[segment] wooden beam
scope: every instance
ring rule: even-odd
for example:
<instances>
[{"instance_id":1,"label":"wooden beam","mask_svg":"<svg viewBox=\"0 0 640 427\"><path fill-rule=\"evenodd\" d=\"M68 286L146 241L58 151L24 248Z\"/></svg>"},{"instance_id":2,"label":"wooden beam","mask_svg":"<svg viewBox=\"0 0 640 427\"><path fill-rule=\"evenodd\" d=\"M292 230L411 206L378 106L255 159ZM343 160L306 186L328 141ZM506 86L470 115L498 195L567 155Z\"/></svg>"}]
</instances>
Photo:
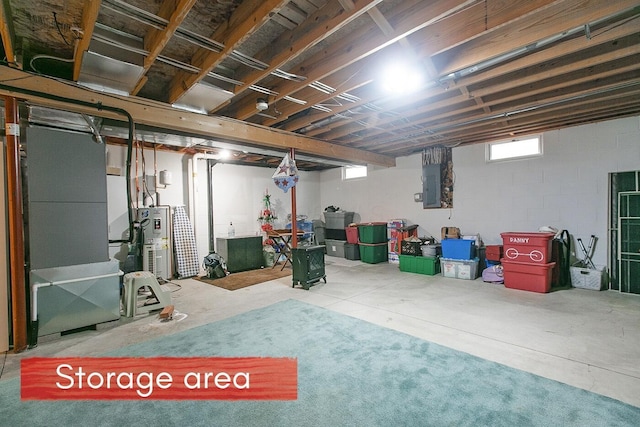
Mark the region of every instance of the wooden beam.
<instances>
[{"instance_id":1,"label":"wooden beam","mask_svg":"<svg viewBox=\"0 0 640 427\"><path fill-rule=\"evenodd\" d=\"M6 59L10 66L17 68L20 68L19 63L18 65L14 47L14 36L13 21L9 0L0 0L0 35L2 39Z\"/></svg>"},{"instance_id":2,"label":"wooden beam","mask_svg":"<svg viewBox=\"0 0 640 427\"><path fill-rule=\"evenodd\" d=\"M417 0L411 0L402 4L405 8L401 9L404 18L397 24L392 35L384 35L372 20L370 25L366 25L353 32L350 37L332 45L318 54L297 65L290 72L299 75L305 75L308 81L321 80L327 76L351 64L377 52L405 37L467 6L476 0L445 0L434 2L428 2ZM256 114L255 100L246 98L231 106L233 110L232 116L244 120ZM274 100L279 100L298 91L307 84L293 81L284 81L271 89L278 93Z\"/></svg>"},{"instance_id":3,"label":"wooden beam","mask_svg":"<svg viewBox=\"0 0 640 427\"><path fill-rule=\"evenodd\" d=\"M591 40L581 37L575 38L548 48L517 59L504 64L495 66L489 70L472 74L455 81L449 82L446 90L450 92L466 87L472 88L471 93L480 96L486 96L497 89L505 90L514 86L513 80L505 76L518 71L518 85L525 83L534 83L544 78L548 78L564 74L574 69L592 66L603 62L633 54L637 51L634 48L640 40L640 35L638 31L638 19L633 19L599 34ZM434 88L424 94L418 99L403 103L407 106L415 102L424 105L411 111L413 116L429 113L429 121L438 117L431 117L431 111L460 102L458 98L435 102L428 100L435 96L443 93L444 89L438 89ZM596 56L573 62L564 66L549 67L544 65L550 61L558 63L559 59L596 46L604 53ZM384 132L373 129L356 137L349 138L350 145L360 140L369 140ZM322 138L332 140L349 135L349 127L327 134L317 133L316 135L322 134ZM423 123L428 120L410 121L415 124ZM629 43L631 47L623 48L621 43ZM403 108L401 104L390 108ZM528 72L527 68L536 71L535 73ZM389 118L385 122L392 122L394 118ZM358 131L362 128L353 127ZM343 126L348 122L344 121Z\"/></svg>"},{"instance_id":4,"label":"wooden beam","mask_svg":"<svg viewBox=\"0 0 640 427\"><path fill-rule=\"evenodd\" d=\"M67 98L97 105L103 105L123 109L129 112L136 123L213 138L284 150L295 148L297 152L325 158L342 160L357 163L374 164L387 167L395 166L395 158L379 155L375 153L341 146L275 129L250 124L225 117L207 116L175 109L166 104L140 98L114 95L97 92L78 86L68 84L57 80L4 67L2 71L3 79L11 84L0 83L0 94L19 97L44 106L82 113L96 115L122 120L122 117L110 112L68 102ZM53 96L66 99L50 99ZM25 93L27 91L38 93Z\"/></svg>"},{"instance_id":5,"label":"wooden beam","mask_svg":"<svg viewBox=\"0 0 640 427\"><path fill-rule=\"evenodd\" d=\"M224 49L220 52L214 52L200 47L191 60L191 65L200 69L200 73L194 74L180 70L173 79L169 91L169 103L173 104L194 85L203 78L224 59L243 41L247 39L269 19L271 15L287 4L289 0L244 0L233 13L228 21L219 27L214 33L211 38L224 44Z\"/></svg>"},{"instance_id":6,"label":"wooden beam","mask_svg":"<svg viewBox=\"0 0 640 427\"><path fill-rule=\"evenodd\" d=\"M150 28L144 39L144 47L148 54L145 58L143 66L144 72L134 90L131 94L136 95L143 86L147 79L145 75L158 57L178 28L182 23L197 0L179 0L176 4L176 0L164 0L157 15L162 18L169 20L167 26L162 30Z\"/></svg>"},{"instance_id":7,"label":"wooden beam","mask_svg":"<svg viewBox=\"0 0 640 427\"><path fill-rule=\"evenodd\" d=\"M88 50L101 4L101 0L89 0L85 2L85 6L82 15L82 21L81 25L82 31L82 38L76 41L76 44L74 53L73 76L73 80L77 81L80 75L84 53Z\"/></svg>"},{"instance_id":8,"label":"wooden beam","mask_svg":"<svg viewBox=\"0 0 640 427\"><path fill-rule=\"evenodd\" d=\"M557 35L638 6L637 0L620 0L612 1L590 0L568 0L557 2L550 6L513 20L508 26L503 26L482 36L468 42L434 60L442 76L462 70L480 63L489 58L493 58Z\"/></svg>"},{"instance_id":9,"label":"wooden beam","mask_svg":"<svg viewBox=\"0 0 640 427\"><path fill-rule=\"evenodd\" d=\"M323 7L308 17L302 24L291 30L286 31L270 44L268 48L257 54L255 58L270 65L266 70L251 70L243 74L239 74L235 78L243 82L243 86L236 88L235 92L236 96L247 90L252 85L257 83L268 75L311 47L319 43L381 2L383 0L359 0L355 3L350 1L352 7L343 11L337 0L331 0ZM223 108L222 106L212 111L217 111ZM273 56L268 53L277 52Z\"/></svg>"}]
</instances>

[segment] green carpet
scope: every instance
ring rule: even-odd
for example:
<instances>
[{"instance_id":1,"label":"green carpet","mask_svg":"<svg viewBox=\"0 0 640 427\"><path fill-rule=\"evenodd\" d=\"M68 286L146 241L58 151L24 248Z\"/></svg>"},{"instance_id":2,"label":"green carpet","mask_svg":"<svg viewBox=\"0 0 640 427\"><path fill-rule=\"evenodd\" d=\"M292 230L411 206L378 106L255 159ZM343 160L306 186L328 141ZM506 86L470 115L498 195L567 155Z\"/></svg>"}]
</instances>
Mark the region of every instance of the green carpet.
<instances>
[{"instance_id":1,"label":"green carpet","mask_svg":"<svg viewBox=\"0 0 640 427\"><path fill-rule=\"evenodd\" d=\"M612 399L482 359L292 299L234 317L154 340L127 347L109 354L119 356L255 356L292 357L298 358L298 401L19 401L19 378L0 382L0 424L9 426L58 426L62 425L123 426L369 426L633 426L640 425L640 409Z\"/></svg>"}]
</instances>

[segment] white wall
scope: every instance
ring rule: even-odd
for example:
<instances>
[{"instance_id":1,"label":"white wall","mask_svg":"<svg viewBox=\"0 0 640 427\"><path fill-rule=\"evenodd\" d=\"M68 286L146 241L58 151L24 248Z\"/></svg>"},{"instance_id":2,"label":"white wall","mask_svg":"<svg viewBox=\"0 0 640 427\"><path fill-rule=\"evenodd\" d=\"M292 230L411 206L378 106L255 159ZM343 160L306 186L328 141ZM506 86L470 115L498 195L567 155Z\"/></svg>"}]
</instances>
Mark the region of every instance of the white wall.
<instances>
[{"instance_id":1,"label":"white wall","mask_svg":"<svg viewBox=\"0 0 640 427\"><path fill-rule=\"evenodd\" d=\"M493 163L485 163L484 143L453 149L455 181L454 188L454 209L423 209L422 204L413 201L413 194L421 191L421 154L398 158L395 168L370 167L368 178L344 182L339 168L321 172L302 172L297 189L297 212L313 219L321 218L325 206L333 205L356 213L355 221L364 222L404 218L410 224L418 224L419 235L439 237L442 226L457 226L466 234L480 234L486 244L501 243L500 233L507 231L535 231L546 225L568 230L575 238L580 237L587 244L592 233L598 237L594 260L600 267L607 263L608 173L640 169L640 117L632 117L543 133L544 156L536 159ZM213 169L214 237L226 236L230 220L235 225L236 235L255 235L259 230L257 219L262 206L262 197L267 187L272 195L272 204L280 218L275 227L283 227L291 210L290 193L284 193L273 184L271 177L275 169L218 164ZM161 204L189 206L189 155L157 151L157 171L166 169L172 172L173 185L158 189ZM204 258L209 249L207 173L205 160L200 160L197 169L196 185L197 211L195 226L199 256ZM126 227L126 206L123 177L108 177L110 238L120 238ZM124 148L109 146L108 165L124 168ZM146 175L153 175L153 152L145 149ZM140 158L138 175L142 176Z\"/></svg>"},{"instance_id":2,"label":"white wall","mask_svg":"<svg viewBox=\"0 0 640 427\"><path fill-rule=\"evenodd\" d=\"M291 190L286 193L276 187L271 177L276 168L251 167L219 163L212 170L213 189L214 237L227 236L229 223L233 222L236 235L256 235L260 231L258 217L263 205L263 196L266 188L270 191L272 205L278 216L275 226L281 228L286 224L287 215L291 213ZM194 176L195 215L192 219L196 237L199 257L202 258L209 253L209 221L208 217L209 197L207 182L207 160L198 160L195 174L189 164L194 159L191 155L157 150L157 171L166 170L171 171L173 184L166 186L159 185L156 192L154 184L154 166L153 151L148 149L144 152L148 186L154 201L157 193L160 205L185 205L189 214L189 179ZM109 176L107 182L108 190L110 240L125 238L128 226L126 209L125 178L121 176ZM305 214L311 219L321 218L319 172L300 172L300 181L296 188L297 204L297 215ZM123 175L125 171L126 151L124 147L109 146L108 159L108 166L121 168ZM113 245L109 254L123 260L126 255L121 245ZM137 202L135 206L143 206L142 195L133 188L133 197ZM141 158L138 156L138 172L139 184L143 175ZM132 161L132 170L135 175L135 155Z\"/></svg>"},{"instance_id":3,"label":"white wall","mask_svg":"<svg viewBox=\"0 0 640 427\"><path fill-rule=\"evenodd\" d=\"M452 149L455 176L453 209L423 209L421 203L413 202L413 194L421 191L421 158L419 154L397 159L397 168L371 168L367 179L350 182L341 181L340 169L321 172L321 206L333 205L358 213L362 221L384 221L394 218L405 218L409 224L419 224L419 235L439 237L442 226L458 226L464 234L480 234L486 244L501 243L500 233L508 231L535 231L544 224L567 230L576 238L580 237L587 246L592 233L599 238L593 261L601 267L607 263L608 174L612 172L640 170L640 117L632 117L543 133L544 157L534 159L486 164L484 143ZM583 253L578 249L577 254L580 259Z\"/></svg>"}]
</instances>

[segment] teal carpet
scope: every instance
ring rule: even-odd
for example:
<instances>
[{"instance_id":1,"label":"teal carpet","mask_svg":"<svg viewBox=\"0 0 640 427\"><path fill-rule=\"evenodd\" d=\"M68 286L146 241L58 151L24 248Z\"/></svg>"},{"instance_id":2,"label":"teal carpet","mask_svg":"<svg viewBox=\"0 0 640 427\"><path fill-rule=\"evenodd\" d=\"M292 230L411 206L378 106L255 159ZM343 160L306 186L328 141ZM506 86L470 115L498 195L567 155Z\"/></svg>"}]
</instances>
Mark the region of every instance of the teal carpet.
<instances>
[{"instance_id":1,"label":"teal carpet","mask_svg":"<svg viewBox=\"0 0 640 427\"><path fill-rule=\"evenodd\" d=\"M19 378L0 382L0 425L13 426L266 426L539 426L640 426L640 409L621 402L450 349L321 308L292 300L288 300L234 317L122 349L110 354L117 356L257 356L294 357L298 359L298 400L291 401L19 401Z\"/></svg>"}]
</instances>

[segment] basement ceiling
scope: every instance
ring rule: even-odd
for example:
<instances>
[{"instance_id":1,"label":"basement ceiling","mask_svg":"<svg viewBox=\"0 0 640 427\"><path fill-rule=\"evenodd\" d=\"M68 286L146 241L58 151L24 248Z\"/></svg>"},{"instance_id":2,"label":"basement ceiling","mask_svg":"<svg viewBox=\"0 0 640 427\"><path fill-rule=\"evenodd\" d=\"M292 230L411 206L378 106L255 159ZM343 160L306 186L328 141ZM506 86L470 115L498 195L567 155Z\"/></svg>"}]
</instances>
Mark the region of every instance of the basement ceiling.
<instances>
[{"instance_id":1,"label":"basement ceiling","mask_svg":"<svg viewBox=\"0 0 640 427\"><path fill-rule=\"evenodd\" d=\"M0 27L6 65L25 72L52 77L101 92L125 94L131 102L150 102L211 117L225 117L243 122L247 130L256 127L278 130L278 135L294 135L326 149L314 148L310 153L340 161L339 148L355 149L348 163L367 162L366 153L393 158L419 152L429 146L455 146L523 136L553 129L640 114L640 2L627 0L606 1L590 0L486 0L482 1L360 0L101 0L3 0ZM381 75L388 65L403 63L418 69L424 79L405 92L399 89L384 90ZM241 164L271 165L278 158L260 150L258 141ZM211 138L199 134L189 149L214 147L197 141L225 140L212 133ZM308 163L308 169L334 167L336 163ZM256 109L258 97L267 102L267 110ZM407 78L396 75L391 83L404 83Z\"/></svg>"}]
</instances>

